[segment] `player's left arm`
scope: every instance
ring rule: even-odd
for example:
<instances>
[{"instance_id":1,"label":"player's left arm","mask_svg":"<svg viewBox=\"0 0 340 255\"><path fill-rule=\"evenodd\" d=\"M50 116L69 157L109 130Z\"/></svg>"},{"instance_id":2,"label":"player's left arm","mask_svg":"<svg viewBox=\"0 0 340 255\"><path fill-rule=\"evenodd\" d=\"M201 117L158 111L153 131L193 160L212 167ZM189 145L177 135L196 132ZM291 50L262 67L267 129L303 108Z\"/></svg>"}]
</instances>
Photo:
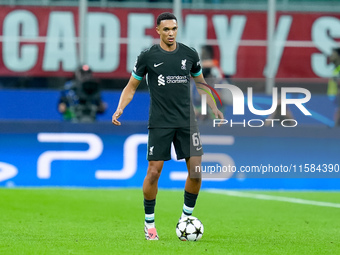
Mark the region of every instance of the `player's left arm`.
<instances>
[{"instance_id":1,"label":"player's left arm","mask_svg":"<svg viewBox=\"0 0 340 255\"><path fill-rule=\"evenodd\" d=\"M205 90L210 92L211 93L210 89L206 86L203 84L207 84L204 78L202 73L201 73L197 76L193 77L197 90L200 95L205 94L207 94L206 99L207 97L207 103L211 109L214 114L215 117L220 119L224 119L224 116L222 112L218 109L216 104L210 96L205 91Z\"/></svg>"}]
</instances>

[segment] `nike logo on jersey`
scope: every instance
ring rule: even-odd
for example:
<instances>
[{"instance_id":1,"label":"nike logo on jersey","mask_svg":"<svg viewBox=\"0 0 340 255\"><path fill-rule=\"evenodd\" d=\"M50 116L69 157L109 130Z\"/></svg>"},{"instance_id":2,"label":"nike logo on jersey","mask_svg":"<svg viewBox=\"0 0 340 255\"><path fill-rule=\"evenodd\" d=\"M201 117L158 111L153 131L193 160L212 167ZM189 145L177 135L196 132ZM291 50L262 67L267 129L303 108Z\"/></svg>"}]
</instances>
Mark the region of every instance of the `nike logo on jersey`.
<instances>
[{"instance_id":1,"label":"nike logo on jersey","mask_svg":"<svg viewBox=\"0 0 340 255\"><path fill-rule=\"evenodd\" d=\"M201 147L195 149L198 151L202 149L202 147Z\"/></svg>"},{"instance_id":2,"label":"nike logo on jersey","mask_svg":"<svg viewBox=\"0 0 340 255\"><path fill-rule=\"evenodd\" d=\"M154 67L157 67L163 64L165 62L160 62L162 63L154 64Z\"/></svg>"}]
</instances>

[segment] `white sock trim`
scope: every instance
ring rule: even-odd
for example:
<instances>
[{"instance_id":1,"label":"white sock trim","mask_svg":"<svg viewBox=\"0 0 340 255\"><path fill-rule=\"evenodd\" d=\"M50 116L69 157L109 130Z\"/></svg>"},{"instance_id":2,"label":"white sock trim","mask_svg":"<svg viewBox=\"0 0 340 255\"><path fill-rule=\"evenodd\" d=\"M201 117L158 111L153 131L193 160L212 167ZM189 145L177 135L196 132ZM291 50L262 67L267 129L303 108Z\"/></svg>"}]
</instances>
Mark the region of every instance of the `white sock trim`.
<instances>
[{"instance_id":1,"label":"white sock trim","mask_svg":"<svg viewBox=\"0 0 340 255\"><path fill-rule=\"evenodd\" d=\"M152 214L145 214L145 220L151 221L149 220L154 220L154 213Z\"/></svg>"},{"instance_id":2,"label":"white sock trim","mask_svg":"<svg viewBox=\"0 0 340 255\"><path fill-rule=\"evenodd\" d=\"M193 213L194 207L189 207L184 204L183 207L183 212L187 213L185 214L190 214L191 215Z\"/></svg>"}]
</instances>

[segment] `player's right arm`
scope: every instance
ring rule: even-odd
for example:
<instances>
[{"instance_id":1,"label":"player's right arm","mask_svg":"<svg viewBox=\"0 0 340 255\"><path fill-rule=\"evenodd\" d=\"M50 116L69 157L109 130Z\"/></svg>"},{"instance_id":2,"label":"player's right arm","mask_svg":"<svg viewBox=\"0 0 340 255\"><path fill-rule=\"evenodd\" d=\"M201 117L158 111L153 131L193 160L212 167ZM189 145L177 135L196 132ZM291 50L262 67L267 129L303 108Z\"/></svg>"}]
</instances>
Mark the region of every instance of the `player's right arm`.
<instances>
[{"instance_id":1,"label":"player's right arm","mask_svg":"<svg viewBox=\"0 0 340 255\"><path fill-rule=\"evenodd\" d=\"M117 119L122 115L123 111L125 108L131 101L141 81L135 78L131 75L129 82L123 90L121 94L119 102L116 110L112 117L112 123L115 125L121 125L121 121L120 123Z\"/></svg>"},{"instance_id":2,"label":"player's right arm","mask_svg":"<svg viewBox=\"0 0 340 255\"><path fill-rule=\"evenodd\" d=\"M125 107L129 104L133 97L142 79L147 72L147 66L146 68L147 63L146 58L147 60L147 50L144 51L143 50L139 56L138 56L133 69L132 74L128 83L124 89L123 89L116 112L113 114L112 119L112 123L116 125L121 125L121 123L117 120L122 114Z\"/></svg>"}]
</instances>

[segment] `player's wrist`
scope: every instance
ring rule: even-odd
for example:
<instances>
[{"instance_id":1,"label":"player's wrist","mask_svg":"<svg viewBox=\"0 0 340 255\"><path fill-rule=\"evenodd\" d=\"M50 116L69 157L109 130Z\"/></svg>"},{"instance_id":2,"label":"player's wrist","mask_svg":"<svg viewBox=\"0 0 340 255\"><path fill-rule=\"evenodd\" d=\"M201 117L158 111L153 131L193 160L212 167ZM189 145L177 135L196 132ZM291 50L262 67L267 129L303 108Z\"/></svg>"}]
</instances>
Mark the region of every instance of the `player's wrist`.
<instances>
[{"instance_id":1,"label":"player's wrist","mask_svg":"<svg viewBox=\"0 0 340 255\"><path fill-rule=\"evenodd\" d=\"M118 116L122 115L123 113L123 109L121 108L117 108L116 111L115 115Z\"/></svg>"}]
</instances>

